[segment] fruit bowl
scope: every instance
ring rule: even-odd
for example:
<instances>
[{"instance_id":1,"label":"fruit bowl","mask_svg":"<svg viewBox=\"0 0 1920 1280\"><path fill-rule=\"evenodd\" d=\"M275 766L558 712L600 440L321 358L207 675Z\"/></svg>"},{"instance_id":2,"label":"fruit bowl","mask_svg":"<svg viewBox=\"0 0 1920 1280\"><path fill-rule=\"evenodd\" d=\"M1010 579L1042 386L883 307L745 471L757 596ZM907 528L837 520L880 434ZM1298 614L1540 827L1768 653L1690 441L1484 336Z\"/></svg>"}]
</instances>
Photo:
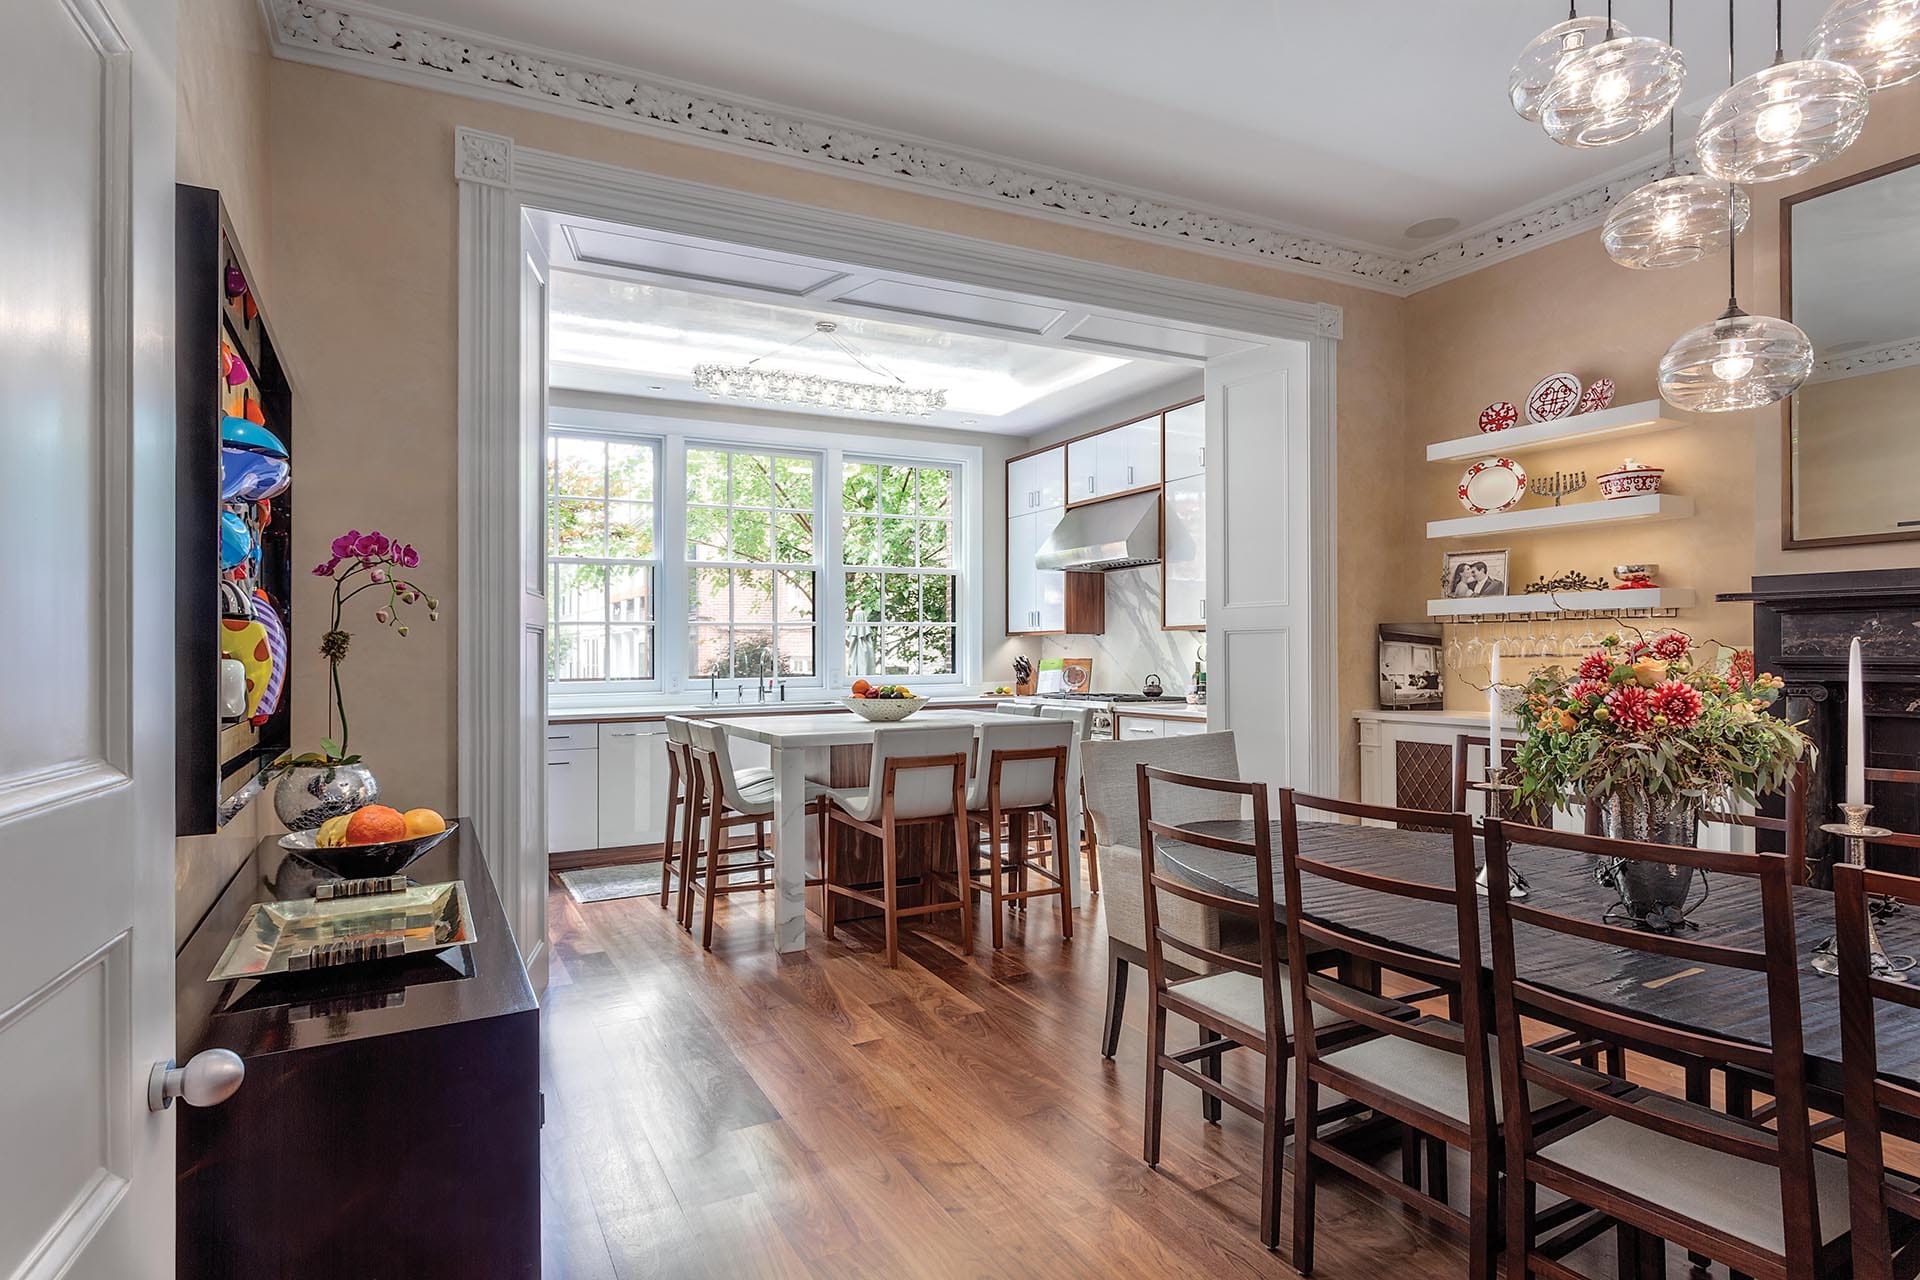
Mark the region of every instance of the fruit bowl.
<instances>
[{"instance_id":1,"label":"fruit bowl","mask_svg":"<svg viewBox=\"0 0 1920 1280\"><path fill-rule=\"evenodd\" d=\"M868 721L881 723L900 721L910 716L927 704L928 699L924 697L880 698L849 697L843 700L844 705Z\"/></svg>"},{"instance_id":2,"label":"fruit bowl","mask_svg":"<svg viewBox=\"0 0 1920 1280\"><path fill-rule=\"evenodd\" d=\"M317 846L317 830L295 832L282 836L278 843L304 860L332 874L348 878L395 875L433 848L458 829L458 822L450 822L442 831L388 842L355 845Z\"/></svg>"}]
</instances>

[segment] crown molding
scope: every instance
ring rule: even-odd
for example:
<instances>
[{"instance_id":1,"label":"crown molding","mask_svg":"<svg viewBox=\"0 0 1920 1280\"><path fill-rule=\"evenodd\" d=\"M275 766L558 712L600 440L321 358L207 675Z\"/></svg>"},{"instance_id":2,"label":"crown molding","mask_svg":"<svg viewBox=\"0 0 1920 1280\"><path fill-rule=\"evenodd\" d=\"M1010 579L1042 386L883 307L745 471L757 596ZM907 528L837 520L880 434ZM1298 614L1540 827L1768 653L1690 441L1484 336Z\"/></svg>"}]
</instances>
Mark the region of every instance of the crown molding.
<instances>
[{"instance_id":1,"label":"crown molding","mask_svg":"<svg viewBox=\"0 0 1920 1280\"><path fill-rule=\"evenodd\" d=\"M308 0L260 0L276 57L560 114L657 136L1060 221L1402 296L1593 228L1621 196L1664 172L1664 163L1637 166L1415 255L1331 238L1249 215L1185 204L1174 198L821 116L810 116L627 69L506 42L366 6L345 7ZM483 153L459 157L456 176L503 184L512 182L510 148L504 157Z\"/></svg>"},{"instance_id":2,"label":"crown molding","mask_svg":"<svg viewBox=\"0 0 1920 1280\"><path fill-rule=\"evenodd\" d=\"M1920 364L1920 337L1909 337L1818 359L1809 382L1820 382L1877 373Z\"/></svg>"}]
</instances>

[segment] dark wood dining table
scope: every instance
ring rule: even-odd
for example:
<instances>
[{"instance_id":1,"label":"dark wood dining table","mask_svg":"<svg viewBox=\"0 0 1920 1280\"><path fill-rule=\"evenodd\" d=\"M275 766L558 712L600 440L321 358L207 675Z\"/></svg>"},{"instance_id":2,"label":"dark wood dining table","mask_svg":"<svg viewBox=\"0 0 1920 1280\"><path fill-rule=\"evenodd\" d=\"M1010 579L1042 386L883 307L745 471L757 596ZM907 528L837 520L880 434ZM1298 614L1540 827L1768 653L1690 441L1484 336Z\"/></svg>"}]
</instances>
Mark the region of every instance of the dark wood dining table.
<instances>
[{"instance_id":1,"label":"dark wood dining table","mask_svg":"<svg viewBox=\"0 0 1920 1280\"><path fill-rule=\"evenodd\" d=\"M1516 965L1534 981L1638 1018L1769 1048L1772 1040L1764 976L1619 948L1522 926L1516 930ZM1452 906L1412 901L1309 876L1304 879L1301 909L1311 918L1417 954L1458 962L1459 940ZM1804 1042L1809 1086L1837 1096L1843 1088L1839 1002L1835 980L1813 971L1808 962L1816 946L1834 933L1831 893L1798 886L1793 892ZM1361 869L1444 886L1452 880L1450 835L1363 825L1301 822L1299 828L1302 853ZM1529 904L1596 921L1617 898L1613 890L1596 881L1593 857L1540 846L1513 845L1509 860L1526 882ZM1699 939L1762 949L1758 883L1743 876L1706 876L1703 900L1689 917ZM1198 888L1251 904L1258 901L1253 858L1162 838L1156 847L1161 870ZM1920 1013L1883 1003L1878 1010L1879 1068L1885 1074L1920 1088ZM1891 954L1920 953L1920 920L1912 913L1892 915L1877 925L1882 943ZM1240 840L1253 838L1250 820L1193 822L1182 829ZM1285 899L1279 822L1271 823L1276 914L1295 909ZM1481 918L1483 964L1492 962L1484 905Z\"/></svg>"}]
</instances>

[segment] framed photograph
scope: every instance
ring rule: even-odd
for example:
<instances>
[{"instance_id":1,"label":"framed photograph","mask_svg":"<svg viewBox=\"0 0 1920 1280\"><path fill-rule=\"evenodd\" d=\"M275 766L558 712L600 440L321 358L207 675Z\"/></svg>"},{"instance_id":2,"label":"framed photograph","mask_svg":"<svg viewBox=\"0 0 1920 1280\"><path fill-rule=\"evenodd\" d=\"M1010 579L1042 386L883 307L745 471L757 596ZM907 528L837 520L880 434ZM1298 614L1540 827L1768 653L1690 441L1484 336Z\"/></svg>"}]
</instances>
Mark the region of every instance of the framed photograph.
<instances>
[{"instance_id":1,"label":"framed photograph","mask_svg":"<svg viewBox=\"0 0 1920 1280\"><path fill-rule=\"evenodd\" d=\"M1378 625L1378 658L1379 704L1381 710L1440 709L1444 704L1444 681L1442 667L1442 628L1429 622Z\"/></svg>"},{"instance_id":2,"label":"framed photograph","mask_svg":"<svg viewBox=\"0 0 1920 1280\"><path fill-rule=\"evenodd\" d=\"M1469 551L1447 552L1443 557L1442 597L1449 599L1502 596L1509 593L1509 549Z\"/></svg>"}]
</instances>

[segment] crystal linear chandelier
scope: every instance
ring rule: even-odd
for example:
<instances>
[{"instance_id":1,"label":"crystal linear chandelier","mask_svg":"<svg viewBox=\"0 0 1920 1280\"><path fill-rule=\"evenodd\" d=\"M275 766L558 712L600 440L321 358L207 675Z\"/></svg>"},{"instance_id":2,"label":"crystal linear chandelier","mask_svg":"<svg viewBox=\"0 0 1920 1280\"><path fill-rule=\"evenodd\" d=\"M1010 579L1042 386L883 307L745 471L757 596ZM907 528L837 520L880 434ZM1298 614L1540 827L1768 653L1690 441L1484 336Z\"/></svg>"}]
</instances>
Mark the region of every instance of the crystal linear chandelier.
<instances>
[{"instance_id":1,"label":"crystal linear chandelier","mask_svg":"<svg viewBox=\"0 0 1920 1280\"><path fill-rule=\"evenodd\" d=\"M715 397L755 400L837 410L899 416L930 416L946 407L947 394L944 389L915 387L866 359L845 339L838 335L835 321L816 321L813 331L769 354L773 357L817 336L824 337L857 365L879 376L892 378L892 382L859 382L787 370L759 368L764 356L739 366L701 363L692 371L695 388Z\"/></svg>"}]
</instances>

